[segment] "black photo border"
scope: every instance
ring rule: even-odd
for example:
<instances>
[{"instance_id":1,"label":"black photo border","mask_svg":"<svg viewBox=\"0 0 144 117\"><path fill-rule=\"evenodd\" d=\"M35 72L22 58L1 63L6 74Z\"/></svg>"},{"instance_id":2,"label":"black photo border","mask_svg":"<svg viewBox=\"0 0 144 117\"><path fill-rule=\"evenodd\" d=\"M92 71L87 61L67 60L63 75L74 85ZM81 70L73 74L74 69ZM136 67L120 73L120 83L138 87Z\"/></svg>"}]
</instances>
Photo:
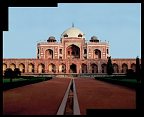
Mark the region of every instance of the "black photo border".
<instances>
[{"instance_id":1,"label":"black photo border","mask_svg":"<svg viewBox=\"0 0 144 117\"><path fill-rule=\"evenodd\" d=\"M2 51L1 52L1 60L3 60L3 35L3 31L7 31L9 30L8 15L9 11L8 10L9 7L58 7L58 3L141 3L141 31L142 33L143 28L143 24L142 21L144 21L144 19L142 16L143 13L144 15L143 9L144 11L144 5L141 1L135 0L119 0L115 1L109 0L99 0L93 1L89 0L85 1L71 0L64 1L56 0L48 1L50 0L17 0L0 0L0 34L1 46L0 46ZM137 88L136 93L136 109L107 109L88 109L87 111L87 115L113 115L118 116L116 115L124 116L122 115L130 116L134 115L138 116L142 111L143 114L144 110L144 50L142 44L143 42L144 44L143 38L143 34L141 33L141 67L142 71L141 78L141 84L140 88ZM1 92L0 99L1 101L0 106L0 115L3 115L3 96L2 79L3 77L1 75L0 79L0 88ZM2 75L2 65L3 61L1 63L1 73Z\"/></svg>"}]
</instances>

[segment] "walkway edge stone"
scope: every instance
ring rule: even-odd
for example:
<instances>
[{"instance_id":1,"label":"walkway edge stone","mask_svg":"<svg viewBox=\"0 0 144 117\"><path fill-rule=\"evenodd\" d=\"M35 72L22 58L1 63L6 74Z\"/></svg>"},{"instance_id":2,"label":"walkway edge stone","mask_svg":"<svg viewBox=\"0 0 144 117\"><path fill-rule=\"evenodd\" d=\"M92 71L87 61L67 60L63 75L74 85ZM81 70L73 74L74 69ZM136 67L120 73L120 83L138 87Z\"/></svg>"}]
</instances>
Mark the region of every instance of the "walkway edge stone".
<instances>
[{"instance_id":1,"label":"walkway edge stone","mask_svg":"<svg viewBox=\"0 0 144 117\"><path fill-rule=\"evenodd\" d=\"M61 104L58 110L56 115L64 115L64 113L67 101L70 88L72 82L72 78L71 80L65 94Z\"/></svg>"},{"instance_id":2,"label":"walkway edge stone","mask_svg":"<svg viewBox=\"0 0 144 117\"><path fill-rule=\"evenodd\" d=\"M75 83L73 78L73 88L74 98L73 102L74 100L73 111L74 109L73 114L76 115L80 115L80 112L78 100L76 90L76 88Z\"/></svg>"}]
</instances>

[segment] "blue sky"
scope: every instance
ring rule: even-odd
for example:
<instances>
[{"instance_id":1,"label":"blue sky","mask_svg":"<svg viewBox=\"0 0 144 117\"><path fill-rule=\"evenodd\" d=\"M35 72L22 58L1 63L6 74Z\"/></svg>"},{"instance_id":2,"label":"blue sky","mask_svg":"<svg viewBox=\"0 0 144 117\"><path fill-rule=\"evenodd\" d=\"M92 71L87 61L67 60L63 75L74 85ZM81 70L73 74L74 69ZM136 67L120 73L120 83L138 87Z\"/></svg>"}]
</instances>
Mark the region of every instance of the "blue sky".
<instances>
[{"instance_id":1,"label":"blue sky","mask_svg":"<svg viewBox=\"0 0 144 117\"><path fill-rule=\"evenodd\" d=\"M54 36L59 41L61 35L64 31L72 26L72 21L76 27L86 34L85 35L87 42L93 35L97 36L99 40L104 41L109 41L110 47L110 54L112 58L134 58L137 56L141 57L141 3L76 3L64 3L62 4L58 4L58 7L9 7L9 31L4 31L3 42L3 58L36 58L36 48L37 42L43 41L47 40L49 36Z\"/></svg>"}]
</instances>

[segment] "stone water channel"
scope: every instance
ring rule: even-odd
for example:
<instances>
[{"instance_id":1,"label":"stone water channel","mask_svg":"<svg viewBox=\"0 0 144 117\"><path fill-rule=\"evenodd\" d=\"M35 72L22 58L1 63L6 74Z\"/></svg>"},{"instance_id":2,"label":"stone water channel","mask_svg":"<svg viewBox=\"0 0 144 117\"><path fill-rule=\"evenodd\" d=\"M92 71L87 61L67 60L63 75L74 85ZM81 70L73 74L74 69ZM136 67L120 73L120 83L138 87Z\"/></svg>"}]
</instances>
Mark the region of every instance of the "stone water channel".
<instances>
[{"instance_id":1,"label":"stone water channel","mask_svg":"<svg viewBox=\"0 0 144 117\"><path fill-rule=\"evenodd\" d=\"M75 85L75 83L73 77L70 82L66 92L63 99L61 104L58 110L57 115L80 115L80 111L77 97Z\"/></svg>"}]
</instances>

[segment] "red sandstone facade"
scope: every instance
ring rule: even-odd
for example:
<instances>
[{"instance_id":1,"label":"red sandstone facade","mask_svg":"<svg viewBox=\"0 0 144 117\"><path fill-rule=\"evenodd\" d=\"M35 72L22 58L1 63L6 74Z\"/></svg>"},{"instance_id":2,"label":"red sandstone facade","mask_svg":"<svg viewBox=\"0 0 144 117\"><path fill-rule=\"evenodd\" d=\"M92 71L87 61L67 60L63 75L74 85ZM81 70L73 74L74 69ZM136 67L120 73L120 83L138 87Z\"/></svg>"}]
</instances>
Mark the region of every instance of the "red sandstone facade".
<instances>
[{"instance_id":1,"label":"red sandstone facade","mask_svg":"<svg viewBox=\"0 0 144 117\"><path fill-rule=\"evenodd\" d=\"M109 43L105 42L100 42L97 38L96 36L92 36L89 42L85 42L85 34L78 29L79 28L71 27L63 32L61 36L61 41L60 43L56 42L56 38L52 36L48 38L47 42L41 42L37 44L37 58L15 59L3 59L3 71L7 68L12 68L14 71L14 68L19 68L21 72L25 74L26 73L106 73L107 56L108 58L109 56ZM126 73L127 68L128 69L133 69L135 72L136 66L136 62L135 58L133 59L128 59L122 58L124 59L114 58L116 59L112 59L112 61L114 68L114 73Z\"/></svg>"}]
</instances>

